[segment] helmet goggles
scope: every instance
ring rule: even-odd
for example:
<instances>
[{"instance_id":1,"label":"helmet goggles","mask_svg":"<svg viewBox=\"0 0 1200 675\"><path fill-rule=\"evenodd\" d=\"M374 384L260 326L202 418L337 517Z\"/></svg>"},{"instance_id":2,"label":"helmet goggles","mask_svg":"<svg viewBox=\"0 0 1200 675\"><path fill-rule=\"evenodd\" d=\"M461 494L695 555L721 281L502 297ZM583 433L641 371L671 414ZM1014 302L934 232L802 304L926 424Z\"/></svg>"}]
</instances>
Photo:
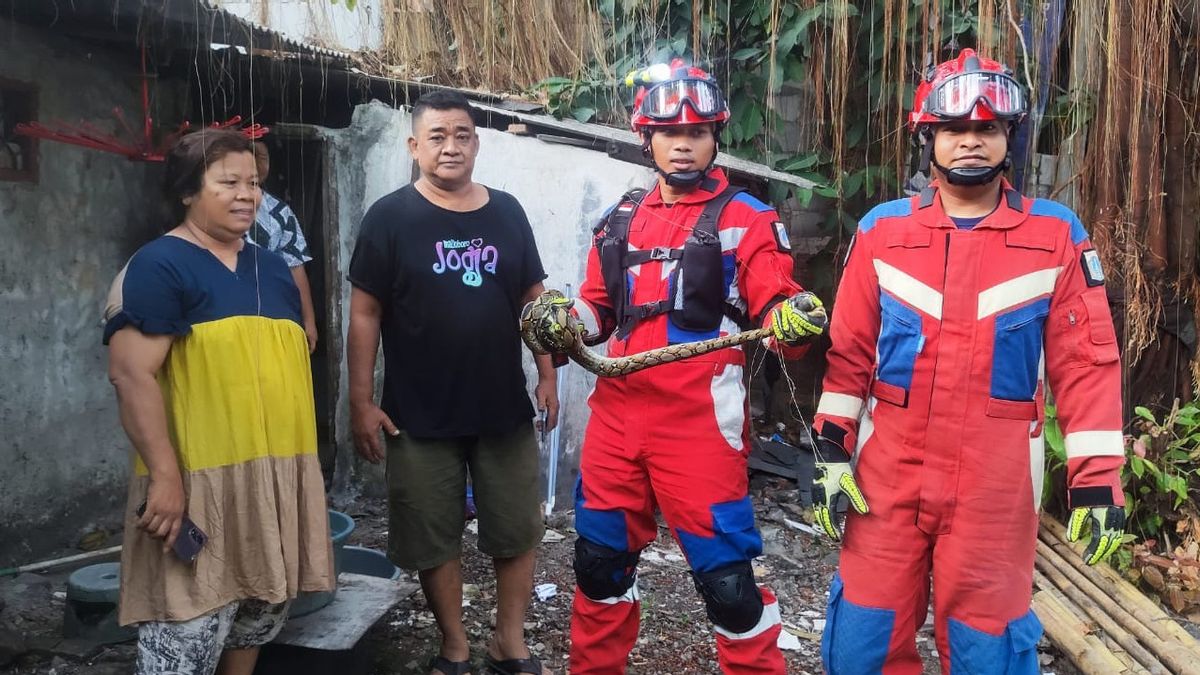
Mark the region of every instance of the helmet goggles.
<instances>
[{"instance_id":1,"label":"helmet goggles","mask_svg":"<svg viewBox=\"0 0 1200 675\"><path fill-rule=\"evenodd\" d=\"M639 110L641 114L651 119L662 122L669 122L678 117L685 102L701 117L714 117L726 110L726 104L720 89L709 80L698 78L685 78L658 83L650 87L642 98Z\"/></svg>"},{"instance_id":2,"label":"helmet goggles","mask_svg":"<svg viewBox=\"0 0 1200 675\"><path fill-rule=\"evenodd\" d=\"M925 103L925 112L939 118L950 119L969 118L978 103L982 101L995 118L1007 120L1018 118L1027 112L1028 102L1020 85L1010 76L1002 73L985 71L974 71L957 75L945 80L934 87Z\"/></svg>"}]
</instances>

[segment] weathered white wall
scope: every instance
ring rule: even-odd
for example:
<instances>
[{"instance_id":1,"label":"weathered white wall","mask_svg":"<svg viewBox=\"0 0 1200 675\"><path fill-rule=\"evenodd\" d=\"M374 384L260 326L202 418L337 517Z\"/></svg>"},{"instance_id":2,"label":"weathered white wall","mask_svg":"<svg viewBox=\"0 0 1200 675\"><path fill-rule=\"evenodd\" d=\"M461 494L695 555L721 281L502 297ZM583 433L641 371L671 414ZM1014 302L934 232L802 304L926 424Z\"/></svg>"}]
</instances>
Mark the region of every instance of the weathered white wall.
<instances>
[{"instance_id":1,"label":"weathered white wall","mask_svg":"<svg viewBox=\"0 0 1200 675\"><path fill-rule=\"evenodd\" d=\"M101 343L100 317L109 284L130 254L157 234L158 166L129 161L116 155L43 140L39 145L39 179L37 183L0 182L0 376L0 566L28 562L98 525L114 525L125 494L129 444L119 425L115 396L106 378L107 354ZM0 20L0 77L39 84L39 120L91 121L102 127L113 127L112 108L120 105L128 114L139 115L140 103L130 61L47 32ZM178 93L164 80L156 85L159 95L174 99Z\"/></svg>"},{"instance_id":2,"label":"weathered white wall","mask_svg":"<svg viewBox=\"0 0 1200 675\"><path fill-rule=\"evenodd\" d=\"M383 24L384 0L357 0L354 10L348 9L346 0L339 0L335 3L328 0L209 0L211 4L257 24L263 25L298 41L346 51L379 49L383 41Z\"/></svg>"},{"instance_id":3,"label":"weathered white wall","mask_svg":"<svg viewBox=\"0 0 1200 675\"><path fill-rule=\"evenodd\" d=\"M475 171L477 181L513 194L520 202L528 215L548 278L545 287L563 290L570 283L574 296L583 277L594 226L607 209L632 187L649 187L654 179L650 169L611 158L604 153L567 145L554 144L489 129L481 129L481 148ZM572 362L564 367L563 388L559 393L561 409L556 509L573 508L572 491L579 464L579 453L588 416L587 399L596 377ZM531 355L526 351L527 380L531 388L538 380ZM542 467L547 467L548 449L544 447Z\"/></svg>"},{"instance_id":4,"label":"weathered white wall","mask_svg":"<svg viewBox=\"0 0 1200 675\"><path fill-rule=\"evenodd\" d=\"M514 195L522 204L530 220L547 275L546 287L563 289L567 283L577 290L584 271L592 228L607 207L632 186L647 186L654 180L650 170L613 159L602 153L570 146L552 144L489 129L480 129L481 147L475 170L475 180ZM349 322L349 284L344 280L362 216L373 201L412 180L412 161L405 144L412 125L409 112L374 103L357 108L350 129L325 131L335 154L340 228L339 281L342 286L342 339ZM578 455L588 414L586 400L595 378L574 364L567 366L560 398L563 409L556 508L570 508L570 492L579 461ZM347 488L346 477L355 472L362 479L364 491L379 493L382 472L353 461L344 371L338 410L340 487ZM530 390L537 382L532 358L526 353L526 369Z\"/></svg>"},{"instance_id":5,"label":"weathered white wall","mask_svg":"<svg viewBox=\"0 0 1200 675\"><path fill-rule=\"evenodd\" d=\"M353 495L360 488L370 494L382 494L382 467L373 467L356 459L350 429L348 371L345 364L345 345L349 325L351 285L346 278L362 218L368 207L381 197L411 182L412 160L407 148L407 139L410 135L411 121L408 115L380 103L373 103L355 108L350 127L340 130L324 129L322 134L329 144L331 154L338 229L336 242L326 248L336 258L329 267L337 271L328 278L330 297L340 297L340 305L331 309L331 323L340 325L339 343L332 350L341 360L335 415L337 456L335 495L342 496ZM377 375L377 390L382 384L382 370Z\"/></svg>"}]
</instances>

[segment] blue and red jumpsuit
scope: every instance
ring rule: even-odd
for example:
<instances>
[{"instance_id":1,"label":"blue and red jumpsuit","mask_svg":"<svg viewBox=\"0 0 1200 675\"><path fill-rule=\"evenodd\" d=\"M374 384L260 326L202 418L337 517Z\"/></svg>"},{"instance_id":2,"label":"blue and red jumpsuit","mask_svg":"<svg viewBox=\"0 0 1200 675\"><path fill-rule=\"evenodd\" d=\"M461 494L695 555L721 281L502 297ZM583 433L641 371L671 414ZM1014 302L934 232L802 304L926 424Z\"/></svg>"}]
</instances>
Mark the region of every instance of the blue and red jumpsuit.
<instances>
[{"instance_id":1,"label":"blue and red jumpsuit","mask_svg":"<svg viewBox=\"0 0 1200 675\"><path fill-rule=\"evenodd\" d=\"M742 378L747 359L741 348L732 348L618 377L598 379L589 400L591 414L581 452L581 474L576 493L576 528L581 539L609 550L629 552L632 558L656 538L655 508L659 508L694 572L705 573L760 556L762 547L748 492L747 457L750 449L746 391ZM725 206L718 223L726 301L762 325L775 303L800 291L792 276L792 261L776 211L743 191ZM575 675L623 673L638 632L640 611L635 576L631 587L622 596L592 599L576 587L571 626L570 672ZM680 249L707 202L729 184L721 171L713 170L709 182L668 206L656 188L647 194L629 222L628 250ZM768 588L757 587L763 609L755 625L736 633L715 625L720 667L729 673L784 673L786 667L776 643L781 628L777 603ZM727 316L712 332L683 331L663 313L638 322L625 340L613 335L606 343L612 357L739 332L739 326ZM613 305L606 291L599 256L593 246L576 308L589 334L607 337L614 329ZM670 282L676 260L651 260L627 270L629 301L636 305L650 305L676 296ZM784 357L800 356L803 348L784 348Z\"/></svg>"},{"instance_id":2,"label":"blue and red jumpsuit","mask_svg":"<svg viewBox=\"0 0 1200 675\"><path fill-rule=\"evenodd\" d=\"M1098 259L1082 224L1070 209L1050 200L1024 198L1004 182L999 207L970 230L960 230L944 212L935 182L920 195L879 205L861 219L833 308L828 366L814 427L826 437L845 435L847 449L856 452L856 479L870 507L868 515L848 514L839 569L832 586L822 649L827 673L921 673L914 632L924 623L932 584L936 642L943 672L1038 673L1035 645L1043 631L1030 606L1043 465L1043 415L1048 386L1065 440L1070 505L1124 504L1118 475L1123 462L1119 353Z\"/></svg>"}]
</instances>

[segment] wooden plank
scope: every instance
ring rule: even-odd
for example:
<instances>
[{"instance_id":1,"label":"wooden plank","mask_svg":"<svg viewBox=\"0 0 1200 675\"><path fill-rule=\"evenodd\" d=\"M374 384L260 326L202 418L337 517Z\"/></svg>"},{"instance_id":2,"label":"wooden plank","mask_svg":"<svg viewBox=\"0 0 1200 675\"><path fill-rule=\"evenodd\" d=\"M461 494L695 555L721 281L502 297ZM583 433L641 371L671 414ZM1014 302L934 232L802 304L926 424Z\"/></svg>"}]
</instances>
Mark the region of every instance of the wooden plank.
<instances>
[{"instance_id":1,"label":"wooden plank","mask_svg":"<svg viewBox=\"0 0 1200 675\"><path fill-rule=\"evenodd\" d=\"M341 651L353 648L371 626L396 604L419 589L417 584L343 572L339 578L338 592L333 602L316 612L288 621L274 642L294 646L316 649Z\"/></svg>"}]
</instances>

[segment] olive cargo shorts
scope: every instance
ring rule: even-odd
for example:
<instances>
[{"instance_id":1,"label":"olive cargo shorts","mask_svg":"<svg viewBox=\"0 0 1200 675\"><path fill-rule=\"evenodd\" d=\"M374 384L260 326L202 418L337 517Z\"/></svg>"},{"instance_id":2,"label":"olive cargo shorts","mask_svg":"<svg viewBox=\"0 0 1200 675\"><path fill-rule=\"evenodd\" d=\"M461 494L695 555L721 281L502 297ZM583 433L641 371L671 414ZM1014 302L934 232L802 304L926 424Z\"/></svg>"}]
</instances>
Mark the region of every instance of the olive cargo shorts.
<instances>
[{"instance_id":1,"label":"olive cargo shorts","mask_svg":"<svg viewBox=\"0 0 1200 675\"><path fill-rule=\"evenodd\" d=\"M460 557L465 516L466 486L469 471L479 524L479 551L495 558L511 558L537 548L545 531L540 511L539 480L539 450L531 421L505 435L444 438L414 438L402 430L396 437L387 437L386 479L389 503L389 558L400 567L410 570L427 570Z\"/></svg>"}]
</instances>

